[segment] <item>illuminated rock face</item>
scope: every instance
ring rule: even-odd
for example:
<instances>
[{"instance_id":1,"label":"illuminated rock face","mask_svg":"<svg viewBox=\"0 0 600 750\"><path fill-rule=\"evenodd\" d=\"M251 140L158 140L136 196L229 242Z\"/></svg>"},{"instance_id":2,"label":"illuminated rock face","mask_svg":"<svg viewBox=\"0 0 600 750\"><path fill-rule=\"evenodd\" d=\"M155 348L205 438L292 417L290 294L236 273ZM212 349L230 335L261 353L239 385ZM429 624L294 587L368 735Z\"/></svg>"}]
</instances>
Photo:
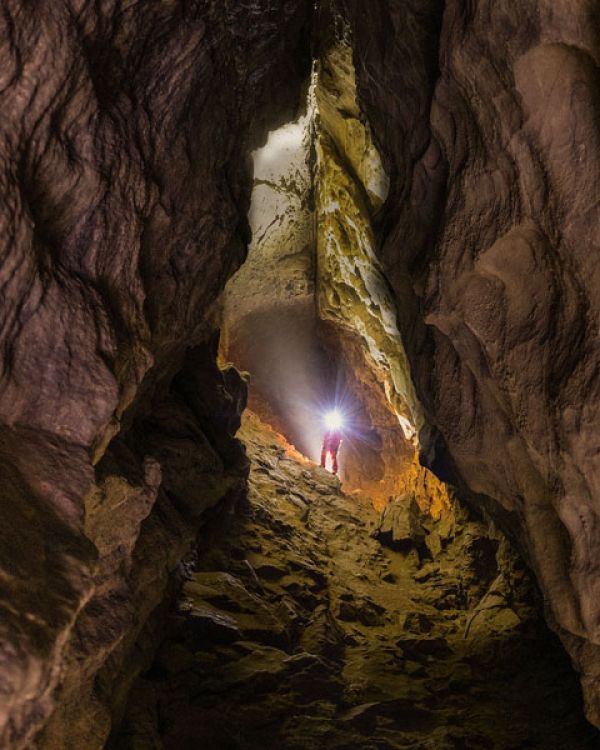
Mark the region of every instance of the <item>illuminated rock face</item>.
<instances>
[{"instance_id":1,"label":"illuminated rock face","mask_svg":"<svg viewBox=\"0 0 600 750\"><path fill-rule=\"evenodd\" d=\"M142 664L125 667L134 638L163 597L169 576L193 540L202 511L240 479L244 460L231 438L244 401L242 384L232 371L221 373L214 367L215 348L208 339L207 316L226 279L244 259L251 177L247 156L297 105L301 83L309 71L307 32L311 3L300 0L259 0L250 4L179 2L30 3L6 0L0 15L1 110L0 167L2 354L0 377L0 573L0 633L1 649L0 746L30 748L32 737L59 704L40 747L99 748L123 696L113 688L122 667L130 680Z\"/></svg>"},{"instance_id":2,"label":"illuminated rock face","mask_svg":"<svg viewBox=\"0 0 600 750\"><path fill-rule=\"evenodd\" d=\"M600 191L599 149L597 4L591 2L557 3L533 0L518 4L483 0L466 9L461 2L379 3L365 14L363 3L347 0L341 4L353 27L360 98L388 166L395 174L386 216L381 261L396 294L404 340L414 379L429 422L437 427L446 447L429 445L430 460L474 493L491 498L497 513L522 541L549 603L551 617L583 675L590 719L600 725L600 608L598 561L600 556L598 399L600 390L598 342L600 221L597 202Z\"/></svg>"},{"instance_id":3,"label":"illuminated rock face","mask_svg":"<svg viewBox=\"0 0 600 750\"><path fill-rule=\"evenodd\" d=\"M370 128L361 122L357 99L351 48L339 42L321 58L316 95L318 109L316 194L318 307L320 316L359 341L366 365L377 374L388 402L396 413L407 439L415 441L422 424L421 409L412 384L408 362L397 326L395 303L382 273L375 253L376 243L373 227L373 215L382 205L388 194L388 181L378 153L373 143Z\"/></svg>"},{"instance_id":4,"label":"illuminated rock face","mask_svg":"<svg viewBox=\"0 0 600 750\"><path fill-rule=\"evenodd\" d=\"M347 444L343 475L349 488L360 488L380 507L391 496L400 494L409 486L418 493L423 508L433 505L438 509L449 505L446 487L426 469L420 466L418 456L419 433L423 426L423 413L412 382L409 363L398 328L396 302L377 258L376 221L389 191L389 181L372 137L371 129L359 109L352 52L347 42L336 40L320 57L316 90L317 123L315 128L316 146L315 197L316 208L317 300L319 315L326 322L329 338L335 340L335 351L346 367L350 392L365 405L372 425L379 439L379 447L374 456L367 440ZM424 492L426 484L433 493Z\"/></svg>"},{"instance_id":5,"label":"illuminated rock face","mask_svg":"<svg viewBox=\"0 0 600 750\"><path fill-rule=\"evenodd\" d=\"M308 456L318 460L323 434L322 414L336 402L346 417L346 438L339 458L345 488L363 492L382 504L415 477L418 465L415 449L422 418L396 322L395 303L375 256L375 236L372 224L387 195L388 181L369 129L360 119L350 47L339 41L320 58L312 78L305 115L272 133L264 147L254 153L254 187L249 219L253 235L247 261L227 285L223 308L222 356L250 373L250 406Z\"/></svg>"},{"instance_id":6,"label":"illuminated rock face","mask_svg":"<svg viewBox=\"0 0 600 750\"><path fill-rule=\"evenodd\" d=\"M210 526L211 549L198 549L151 670L134 685L123 725L113 744L115 750L174 748L305 750L321 747L342 750L413 748L487 750L512 750L516 748L596 750L599 735L582 717L580 687L565 652L544 625L530 574L498 530L458 504L435 521L408 498L391 503L382 515L341 492L338 480L313 465L298 464L283 447L278 436L246 413L240 437L246 444L251 466L248 495L238 513L224 512Z\"/></svg>"}]
</instances>

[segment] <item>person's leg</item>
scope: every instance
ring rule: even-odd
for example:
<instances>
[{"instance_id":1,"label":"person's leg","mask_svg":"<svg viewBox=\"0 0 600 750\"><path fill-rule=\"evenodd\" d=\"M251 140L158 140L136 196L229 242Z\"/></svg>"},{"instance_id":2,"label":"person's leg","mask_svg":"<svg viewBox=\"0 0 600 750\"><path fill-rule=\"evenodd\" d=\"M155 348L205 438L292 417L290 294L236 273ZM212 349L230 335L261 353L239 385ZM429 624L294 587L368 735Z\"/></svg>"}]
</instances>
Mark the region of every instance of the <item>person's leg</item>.
<instances>
[{"instance_id":1,"label":"person's leg","mask_svg":"<svg viewBox=\"0 0 600 750\"><path fill-rule=\"evenodd\" d=\"M325 468L327 451L325 447L322 448L321 457L321 462L320 464L321 468Z\"/></svg>"},{"instance_id":2,"label":"person's leg","mask_svg":"<svg viewBox=\"0 0 600 750\"><path fill-rule=\"evenodd\" d=\"M338 469L337 456L337 450L333 450L331 451L332 461L332 470L334 474L337 474Z\"/></svg>"}]
</instances>

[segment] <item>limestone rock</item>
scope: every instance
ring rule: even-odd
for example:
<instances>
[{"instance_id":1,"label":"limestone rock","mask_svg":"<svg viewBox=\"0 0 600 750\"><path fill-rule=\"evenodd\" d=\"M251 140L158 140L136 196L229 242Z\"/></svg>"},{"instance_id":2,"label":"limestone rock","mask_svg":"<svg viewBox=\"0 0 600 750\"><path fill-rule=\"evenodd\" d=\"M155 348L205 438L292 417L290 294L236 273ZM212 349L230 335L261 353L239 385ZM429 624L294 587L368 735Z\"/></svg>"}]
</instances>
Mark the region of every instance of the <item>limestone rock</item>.
<instances>
[{"instance_id":1,"label":"limestone rock","mask_svg":"<svg viewBox=\"0 0 600 750\"><path fill-rule=\"evenodd\" d=\"M407 550L411 547L421 547L425 540L427 530L423 527L421 512L414 496L406 495L392 500L383 510L377 527L373 534L380 542L393 548Z\"/></svg>"},{"instance_id":2,"label":"limestone rock","mask_svg":"<svg viewBox=\"0 0 600 750\"><path fill-rule=\"evenodd\" d=\"M431 621L424 613L418 612L409 612L406 616L404 624L405 629L410 632L427 633L432 629L433 625Z\"/></svg>"},{"instance_id":3,"label":"limestone rock","mask_svg":"<svg viewBox=\"0 0 600 750\"><path fill-rule=\"evenodd\" d=\"M351 47L339 43L324 54L320 60L321 70L316 89L317 105L320 119L317 134L317 220L318 296L320 316L359 338L366 367L372 369L383 384L385 396L400 422L407 439L414 439L422 425L421 407L415 393L401 337L397 328L395 306L375 255L376 243L372 221L372 211L381 206L388 193L387 175L372 139L370 128L361 121L356 96L356 86Z\"/></svg>"},{"instance_id":4,"label":"limestone rock","mask_svg":"<svg viewBox=\"0 0 600 750\"><path fill-rule=\"evenodd\" d=\"M217 369L213 330L217 296L246 253L252 180L248 155L284 120L296 115L300 86L309 73L311 15L335 20L340 32L317 40L322 60L318 257L320 310L356 378L352 390L364 393L372 447L368 465L370 486L389 475L390 456L406 456L406 444L384 435L392 412L429 466L478 507L483 505L519 544L540 582L551 622L581 670L589 718L600 727L599 464L598 229L598 75L597 2L381 0L381 2L284 0L233 2L62 3L3 0L0 33L2 135L0 139L2 361L0 365L0 647L4 660L0 696L0 745L78 750L101 747L153 653L175 571L203 573L185 558L218 500L242 497L247 462L234 436L245 401L245 387L234 368ZM300 649L299 656L232 643L203 655L192 633L182 633L207 684L181 659L159 688L141 679L128 713L133 746L158 747L163 715L173 716L168 742L237 745L217 701L188 707L190 689L223 686L214 662L253 661L247 648L265 654L265 671L250 663L230 700L257 747L266 747L265 723L297 746L321 744L333 731L339 748L389 740L391 713L376 706L405 699L403 661L386 628L418 600L440 614L433 629L455 647L473 610L498 635L468 662L486 712L516 715L508 737L495 725L495 743L526 742L529 720L511 700L512 664L532 657L514 632L535 619L524 572L510 569L494 529L458 513L442 530L425 525L432 561L413 579L396 553L361 535L374 517L317 472L289 461L265 439L248 449L270 455L254 465L247 511L254 531L234 550L212 546L211 553L259 604L253 613L228 611L205 601L196 611L234 636L259 636L243 619L265 611L293 612L282 627ZM299 350L313 355L312 257L306 246L309 202L293 180L261 187L297 203L280 237L293 245L286 278L267 276L281 301L293 296L301 303L282 318L289 333L304 318ZM463 703L424 659L423 672L410 670L414 709L427 715L401 742L489 748L488 725L450 726ZM344 632L347 682L319 654L306 656L297 635L315 608L337 602L351 586L357 619L335 621ZM531 660L549 702L527 706L559 745L598 745L568 718L575 714L553 690L557 674ZM300 685L307 712L294 713L295 692L272 693L283 672ZM246 554L276 547L278 563L258 576ZM384 607L378 622L360 621L361 601ZM333 694L341 687L352 721L338 721ZM446 524L448 504L442 489L428 510ZM502 607L490 586L502 573L511 601ZM456 701L451 712L424 704L433 695ZM486 702L486 678L494 673L496 708ZM297 483L309 505L283 499ZM319 703L305 689L317 672ZM409 461L399 490L420 469ZM264 686L263 701L248 701L257 685ZM558 726L549 705L563 707ZM288 553L304 563L285 568ZM314 456L315 433L304 451Z\"/></svg>"},{"instance_id":5,"label":"limestone rock","mask_svg":"<svg viewBox=\"0 0 600 750\"><path fill-rule=\"evenodd\" d=\"M442 547L442 540L439 534L435 531L428 534L425 539L425 544L429 552L430 556L434 559L440 554Z\"/></svg>"},{"instance_id":6,"label":"limestone rock","mask_svg":"<svg viewBox=\"0 0 600 750\"><path fill-rule=\"evenodd\" d=\"M221 353L223 358L235 363L251 374L250 406L287 436L305 455L316 458L320 447L319 427L308 412L314 394L323 391L324 371L316 328L317 324L314 301L315 287L314 217L311 205L312 178L311 161L313 110L310 101L298 118L271 133L266 143L253 153L254 177L249 219L252 235L246 262L228 283L223 296Z\"/></svg>"},{"instance_id":7,"label":"limestone rock","mask_svg":"<svg viewBox=\"0 0 600 750\"><path fill-rule=\"evenodd\" d=\"M600 215L595 202L600 192L599 152L597 3L582 0L566 4L535 0L517 4L504 0L481 0L467 10L462 2L378 3L366 14L360 0L344 0L336 6L352 29L360 101L388 170L394 174L387 206L379 256L398 305L401 332L417 393L431 428L422 433L423 456L435 470L488 508L520 541L538 576L551 613L582 672L589 695L589 718L600 726L600 711L595 683L600 657L598 575L598 435L600 380L598 336ZM584 651L573 645L581 639L590 645Z\"/></svg>"},{"instance_id":8,"label":"limestone rock","mask_svg":"<svg viewBox=\"0 0 600 750\"><path fill-rule=\"evenodd\" d=\"M297 105L300 83L310 67L305 35L311 4L302 0L257 1L251 4L76 2L30 4L21 0L5 0L0 15L0 104L3 115L0 168L2 355L0 371L0 428L2 487L0 630L4 686L0 703L0 746L27 748L58 703L55 726L36 742L40 748L98 748L110 730L111 714L122 693L112 688L126 659L151 612L161 603L169 578L195 537L200 513L227 483L218 478L225 465L234 466L235 445L216 415L237 410L228 376L207 367L204 395L212 400L213 417L202 421L172 378L185 367L189 351L210 340L210 311L227 278L244 259L251 177L246 156ZM137 449L151 430L149 414L165 429L153 445L162 455ZM94 679L111 658L105 678ZM129 665L130 680L141 665Z\"/></svg>"},{"instance_id":9,"label":"limestone rock","mask_svg":"<svg viewBox=\"0 0 600 750\"><path fill-rule=\"evenodd\" d=\"M423 477L422 499L437 514L447 503L447 493L439 482L437 497L433 490L436 479L417 463L416 438L422 419L396 323L394 302L376 258L374 222L388 192L388 179L371 132L359 109L351 47L341 40L321 52L309 89L306 110L298 119L271 133L265 146L253 153L255 178L249 218L253 234L246 263L226 286L222 315L222 360L232 360L250 374L250 406L307 456L318 460L323 435L313 403L328 404L337 397L334 391L347 392L348 428L339 463L344 486L373 497L382 506L388 496L402 493L416 471Z\"/></svg>"}]
</instances>

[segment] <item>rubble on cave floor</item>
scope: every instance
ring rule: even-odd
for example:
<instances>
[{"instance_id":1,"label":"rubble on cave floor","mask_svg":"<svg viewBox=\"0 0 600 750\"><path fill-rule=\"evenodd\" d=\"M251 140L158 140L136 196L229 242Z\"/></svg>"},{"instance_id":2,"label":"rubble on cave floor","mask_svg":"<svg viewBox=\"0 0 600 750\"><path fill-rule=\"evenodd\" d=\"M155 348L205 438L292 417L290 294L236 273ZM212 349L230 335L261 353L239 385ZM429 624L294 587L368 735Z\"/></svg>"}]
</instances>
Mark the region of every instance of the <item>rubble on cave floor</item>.
<instances>
[{"instance_id":1,"label":"rubble on cave floor","mask_svg":"<svg viewBox=\"0 0 600 750\"><path fill-rule=\"evenodd\" d=\"M215 519L206 534L207 546L198 550L153 666L137 684L120 734L112 746L121 750L197 750L311 750L324 745L330 750L446 749L489 750L581 750L598 747L598 733L583 720L579 684L558 642L544 626L529 575L502 535L458 505L436 520L422 514L409 497L390 504L381 516L363 501L344 495L336 478L315 466L294 460L271 431L250 415L241 431L251 462L248 498L235 514Z\"/></svg>"}]
</instances>

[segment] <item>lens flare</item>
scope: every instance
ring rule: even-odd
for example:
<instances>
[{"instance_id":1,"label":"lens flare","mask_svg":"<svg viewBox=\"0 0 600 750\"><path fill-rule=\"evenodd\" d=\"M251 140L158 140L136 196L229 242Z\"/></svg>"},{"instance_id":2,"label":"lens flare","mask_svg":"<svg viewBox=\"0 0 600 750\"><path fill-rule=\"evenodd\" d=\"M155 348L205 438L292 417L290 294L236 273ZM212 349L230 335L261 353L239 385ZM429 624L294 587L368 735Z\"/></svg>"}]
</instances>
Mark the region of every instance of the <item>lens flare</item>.
<instances>
[{"instance_id":1,"label":"lens flare","mask_svg":"<svg viewBox=\"0 0 600 750\"><path fill-rule=\"evenodd\" d=\"M326 414L324 419L327 429L332 430L339 430L343 425L343 419L341 413L337 410L332 410Z\"/></svg>"}]
</instances>

